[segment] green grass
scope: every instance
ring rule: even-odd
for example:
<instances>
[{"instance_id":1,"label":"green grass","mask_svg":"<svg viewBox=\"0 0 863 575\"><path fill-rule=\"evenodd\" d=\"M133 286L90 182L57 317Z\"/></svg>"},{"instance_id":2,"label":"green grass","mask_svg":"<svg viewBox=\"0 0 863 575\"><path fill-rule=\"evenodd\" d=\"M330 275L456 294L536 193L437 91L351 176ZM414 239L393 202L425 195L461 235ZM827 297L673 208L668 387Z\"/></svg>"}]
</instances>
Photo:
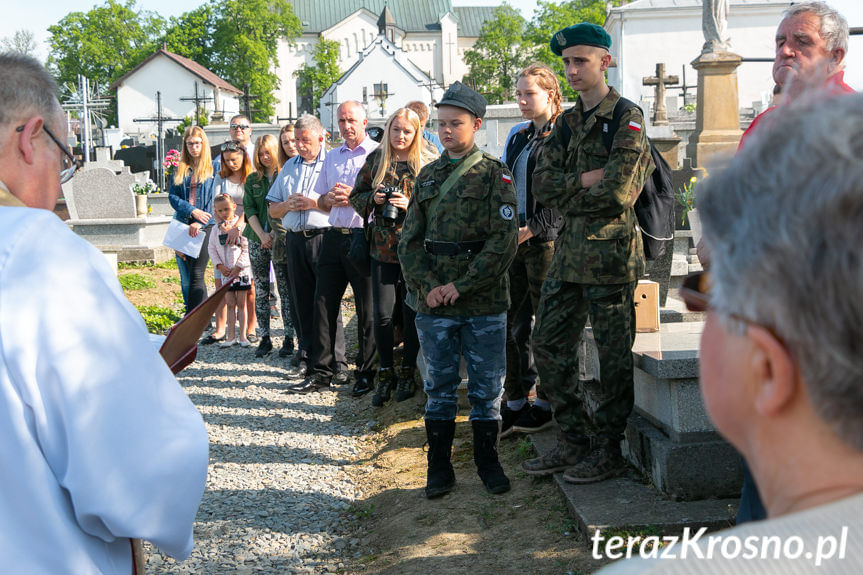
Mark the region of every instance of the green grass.
<instances>
[{"instance_id":1,"label":"green grass","mask_svg":"<svg viewBox=\"0 0 863 575\"><path fill-rule=\"evenodd\" d=\"M375 509L375 505L372 502L368 504L359 504L353 505L347 510L351 513L358 519L362 520L370 518Z\"/></svg>"},{"instance_id":2,"label":"green grass","mask_svg":"<svg viewBox=\"0 0 863 575\"><path fill-rule=\"evenodd\" d=\"M163 283L179 285L181 284L181 281L179 277L167 277L162 279Z\"/></svg>"},{"instance_id":3,"label":"green grass","mask_svg":"<svg viewBox=\"0 0 863 575\"><path fill-rule=\"evenodd\" d=\"M118 270L128 269L155 268L162 269L177 269L176 258L172 258L157 264L150 262L118 262Z\"/></svg>"},{"instance_id":4,"label":"green grass","mask_svg":"<svg viewBox=\"0 0 863 575\"><path fill-rule=\"evenodd\" d=\"M172 326L180 320L182 316L180 312L174 309L158 306L138 306L137 308L144 320L150 333L163 334Z\"/></svg>"},{"instance_id":5,"label":"green grass","mask_svg":"<svg viewBox=\"0 0 863 575\"><path fill-rule=\"evenodd\" d=\"M155 287L155 282L139 274L133 273L119 276L119 281L123 289L127 291L141 290Z\"/></svg>"}]
</instances>

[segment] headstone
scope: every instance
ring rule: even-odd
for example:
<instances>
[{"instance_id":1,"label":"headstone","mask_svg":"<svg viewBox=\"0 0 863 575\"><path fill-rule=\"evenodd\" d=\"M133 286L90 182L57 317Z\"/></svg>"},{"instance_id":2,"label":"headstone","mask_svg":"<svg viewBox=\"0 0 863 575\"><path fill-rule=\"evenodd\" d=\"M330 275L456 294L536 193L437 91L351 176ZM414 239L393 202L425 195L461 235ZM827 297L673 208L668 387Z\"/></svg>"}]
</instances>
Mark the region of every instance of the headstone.
<instances>
[{"instance_id":1,"label":"headstone","mask_svg":"<svg viewBox=\"0 0 863 575\"><path fill-rule=\"evenodd\" d=\"M72 220L101 219L136 218L136 213L134 195L131 189L138 179L130 173L117 174L107 168L97 167L81 171L72 180L70 193L66 193L67 206Z\"/></svg>"}]
</instances>

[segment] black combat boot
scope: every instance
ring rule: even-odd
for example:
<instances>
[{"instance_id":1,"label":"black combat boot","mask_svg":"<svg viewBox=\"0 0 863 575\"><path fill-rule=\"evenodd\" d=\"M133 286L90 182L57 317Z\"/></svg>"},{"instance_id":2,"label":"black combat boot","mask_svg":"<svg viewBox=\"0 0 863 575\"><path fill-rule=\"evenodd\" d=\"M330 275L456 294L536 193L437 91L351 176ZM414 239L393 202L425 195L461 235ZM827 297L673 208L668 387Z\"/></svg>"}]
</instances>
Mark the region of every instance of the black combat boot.
<instances>
[{"instance_id":1,"label":"black combat boot","mask_svg":"<svg viewBox=\"0 0 863 575\"><path fill-rule=\"evenodd\" d=\"M397 383L395 397L395 402L401 402L415 396L415 389L414 368L410 367L402 367L398 369Z\"/></svg>"},{"instance_id":2,"label":"black combat boot","mask_svg":"<svg viewBox=\"0 0 863 575\"><path fill-rule=\"evenodd\" d=\"M430 499L442 496L451 491L455 484L455 474L450 461L455 428L455 421L430 420L426 419L425 424L427 435L428 448L427 459L428 463L427 482L425 489L426 497Z\"/></svg>"},{"instance_id":3,"label":"black combat boot","mask_svg":"<svg viewBox=\"0 0 863 575\"><path fill-rule=\"evenodd\" d=\"M395 385L395 376L393 368L381 368L378 372L378 381L376 389L371 401L372 405L376 407L380 407L390 400L393 388Z\"/></svg>"},{"instance_id":4,"label":"black combat boot","mask_svg":"<svg viewBox=\"0 0 863 575\"><path fill-rule=\"evenodd\" d=\"M489 492L493 494L501 494L510 490L510 482L504 473L498 458L498 447L500 427L500 422L496 420L473 420L472 424L473 428L473 438L474 460L477 467L477 472Z\"/></svg>"}]
</instances>

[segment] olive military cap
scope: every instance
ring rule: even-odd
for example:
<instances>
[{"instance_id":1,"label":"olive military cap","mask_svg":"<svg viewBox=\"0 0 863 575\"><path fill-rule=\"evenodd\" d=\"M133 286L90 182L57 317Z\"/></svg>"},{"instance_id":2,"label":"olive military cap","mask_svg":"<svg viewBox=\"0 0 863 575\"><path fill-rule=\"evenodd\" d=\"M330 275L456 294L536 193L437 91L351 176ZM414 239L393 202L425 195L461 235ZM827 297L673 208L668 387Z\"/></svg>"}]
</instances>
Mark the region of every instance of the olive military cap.
<instances>
[{"instance_id":1,"label":"olive military cap","mask_svg":"<svg viewBox=\"0 0 863 575\"><path fill-rule=\"evenodd\" d=\"M558 56L562 55L562 51L569 47L577 45L585 45L599 47L608 50L611 45L611 37L603 28L595 24L589 23L579 23L563 29L554 34L550 42L550 48Z\"/></svg>"},{"instance_id":2,"label":"olive military cap","mask_svg":"<svg viewBox=\"0 0 863 575\"><path fill-rule=\"evenodd\" d=\"M469 87L457 81L450 85L444 94L442 100L436 104L436 107L447 105L458 107L467 110L479 118L483 118L486 110L487 100L481 95Z\"/></svg>"}]
</instances>

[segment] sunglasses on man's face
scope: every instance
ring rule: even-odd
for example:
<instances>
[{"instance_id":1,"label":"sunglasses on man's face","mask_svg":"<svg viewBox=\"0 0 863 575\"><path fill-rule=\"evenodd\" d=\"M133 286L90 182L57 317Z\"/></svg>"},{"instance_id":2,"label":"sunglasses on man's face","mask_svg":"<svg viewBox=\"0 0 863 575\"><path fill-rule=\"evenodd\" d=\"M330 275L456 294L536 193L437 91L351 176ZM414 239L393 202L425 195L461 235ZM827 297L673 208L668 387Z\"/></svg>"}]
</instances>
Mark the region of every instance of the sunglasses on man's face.
<instances>
[{"instance_id":1,"label":"sunglasses on man's face","mask_svg":"<svg viewBox=\"0 0 863 575\"><path fill-rule=\"evenodd\" d=\"M230 129L237 130L242 130L249 129L251 125L247 124L230 124Z\"/></svg>"}]
</instances>

